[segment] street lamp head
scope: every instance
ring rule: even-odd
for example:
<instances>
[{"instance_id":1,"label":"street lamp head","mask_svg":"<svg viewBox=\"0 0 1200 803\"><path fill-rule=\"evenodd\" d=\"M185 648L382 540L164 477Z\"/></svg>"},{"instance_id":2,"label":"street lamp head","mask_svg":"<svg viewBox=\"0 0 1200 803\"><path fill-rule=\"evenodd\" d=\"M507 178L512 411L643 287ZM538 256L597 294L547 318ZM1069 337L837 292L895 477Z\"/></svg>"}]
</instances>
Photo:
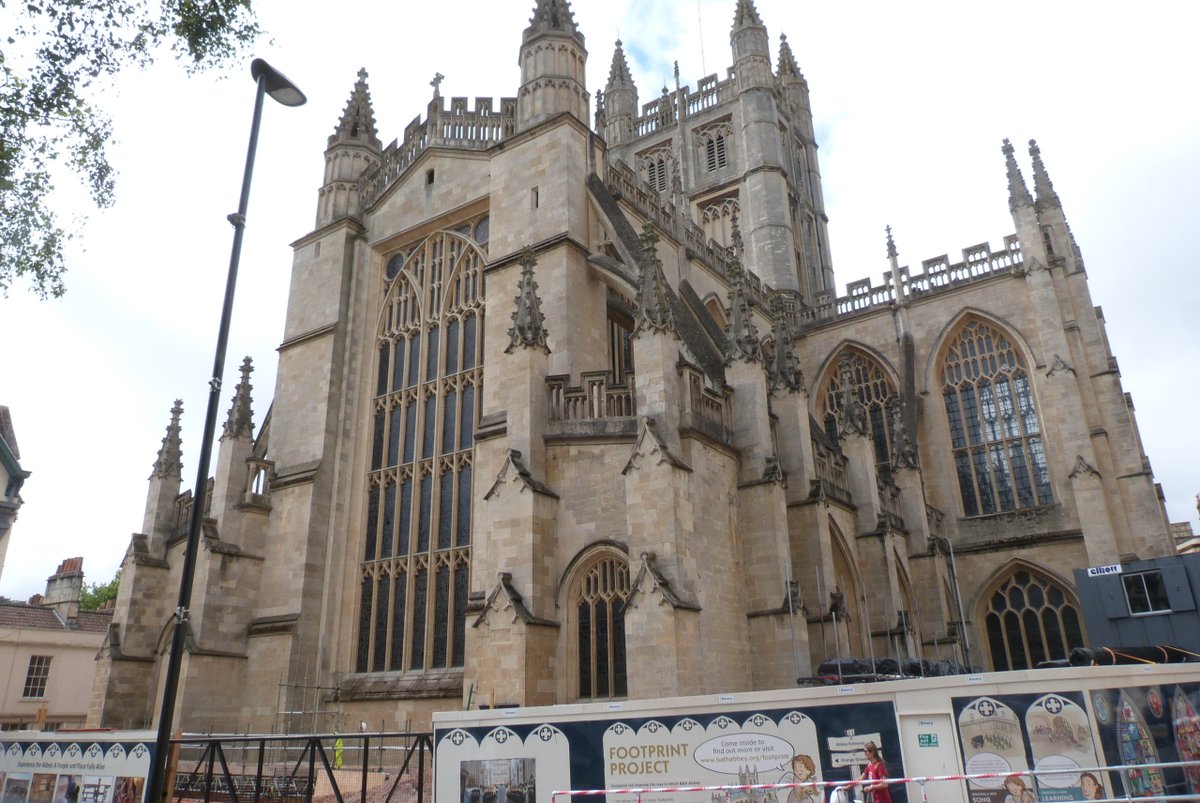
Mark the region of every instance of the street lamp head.
<instances>
[{"instance_id":1,"label":"street lamp head","mask_svg":"<svg viewBox=\"0 0 1200 803\"><path fill-rule=\"evenodd\" d=\"M251 68L251 73L256 82L262 79L265 83L265 90L273 99L285 106L294 107L304 105L307 99L304 93L280 72L267 63L264 59L257 58L252 61Z\"/></svg>"}]
</instances>

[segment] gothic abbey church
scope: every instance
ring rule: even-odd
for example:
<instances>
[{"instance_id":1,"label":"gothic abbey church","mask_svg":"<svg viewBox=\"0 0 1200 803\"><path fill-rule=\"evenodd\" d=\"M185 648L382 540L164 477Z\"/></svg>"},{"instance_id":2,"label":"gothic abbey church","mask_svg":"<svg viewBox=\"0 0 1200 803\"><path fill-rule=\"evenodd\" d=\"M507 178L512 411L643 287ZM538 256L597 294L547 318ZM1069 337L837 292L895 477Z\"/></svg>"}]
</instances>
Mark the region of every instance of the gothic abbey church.
<instances>
[{"instance_id":1,"label":"gothic abbey church","mask_svg":"<svg viewBox=\"0 0 1200 803\"><path fill-rule=\"evenodd\" d=\"M995 250L985 244L904 267L889 236L890 271L836 292L807 83L784 36L773 46L752 0L730 0L732 67L689 86L642 98L618 41L603 92L585 86L586 43L567 0L538 0L519 47L520 80L514 99L440 97L385 148L376 129L366 74L361 71L327 146L313 230L297 242L273 403L255 430L247 359L202 502L205 515L178 713L183 730L250 731L428 727L433 710L719 693L792 687L835 656L925 657L1006 671L1064 656L1087 637L1070 569L1173 553L1164 512L1076 242L1036 145L996 153L998 205L1005 171L1015 232ZM99 660L91 724L128 728L153 724L194 493L180 490L180 414L176 405L150 480L145 518L125 557L114 623Z\"/></svg>"}]
</instances>

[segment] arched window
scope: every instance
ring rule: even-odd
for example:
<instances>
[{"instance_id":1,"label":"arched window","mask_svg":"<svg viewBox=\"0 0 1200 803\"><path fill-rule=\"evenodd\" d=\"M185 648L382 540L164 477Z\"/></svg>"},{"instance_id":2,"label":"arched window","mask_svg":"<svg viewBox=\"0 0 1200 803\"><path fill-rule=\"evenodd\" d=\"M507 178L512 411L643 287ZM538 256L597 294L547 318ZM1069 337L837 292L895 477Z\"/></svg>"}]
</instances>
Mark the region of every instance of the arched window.
<instances>
[{"instance_id":1,"label":"arched window","mask_svg":"<svg viewBox=\"0 0 1200 803\"><path fill-rule=\"evenodd\" d=\"M421 670L463 665L471 535L472 449L482 383L483 325L483 267L487 259L482 246L462 233L441 230L389 259L384 271L390 285L383 303L377 341L377 369L361 569L361 591L356 672Z\"/></svg>"},{"instance_id":2,"label":"arched window","mask_svg":"<svg viewBox=\"0 0 1200 803\"><path fill-rule=\"evenodd\" d=\"M733 244L732 235L734 222L739 215L740 207L737 198L728 198L710 203L704 207L702 214L702 221L704 230L707 237L722 247L728 247Z\"/></svg>"},{"instance_id":3,"label":"arched window","mask_svg":"<svg viewBox=\"0 0 1200 803\"><path fill-rule=\"evenodd\" d=\"M625 605L630 595L629 567L624 557L605 550L599 553L599 558L585 566L572 586L568 601L575 623L574 634L577 666L578 696L582 699L601 699L628 696L625 642Z\"/></svg>"},{"instance_id":4,"label":"arched window","mask_svg":"<svg viewBox=\"0 0 1200 803\"><path fill-rule=\"evenodd\" d=\"M873 442L877 466L890 473L890 418L888 414L888 404L897 394L895 386L879 362L862 350L848 346L831 362L818 399L823 404L822 421L831 440L837 442L844 412L841 369L842 354L848 355L851 372L853 392L866 409L870 436Z\"/></svg>"},{"instance_id":5,"label":"arched window","mask_svg":"<svg viewBox=\"0 0 1200 803\"><path fill-rule=\"evenodd\" d=\"M1084 644L1077 600L1070 591L1045 575L1032 569L1021 568L998 584L990 595L985 598L984 625L992 666L997 671L1033 668L1043 661L1067 658L1071 649Z\"/></svg>"},{"instance_id":6,"label":"arched window","mask_svg":"<svg viewBox=\"0 0 1200 803\"><path fill-rule=\"evenodd\" d=\"M669 150L665 148L658 148L646 154L641 159L644 179L649 186L659 193L666 193L670 186L673 163Z\"/></svg>"},{"instance_id":7,"label":"arched window","mask_svg":"<svg viewBox=\"0 0 1200 803\"><path fill-rule=\"evenodd\" d=\"M980 320L968 320L951 339L942 364L942 389L963 509L966 516L987 515L1053 503L1053 498L1039 419L1025 362L1003 331Z\"/></svg>"},{"instance_id":8,"label":"arched window","mask_svg":"<svg viewBox=\"0 0 1200 803\"><path fill-rule=\"evenodd\" d=\"M732 131L729 121L719 121L697 131L695 140L700 150L700 160L702 169L709 173L714 172L728 165L727 143Z\"/></svg>"}]
</instances>

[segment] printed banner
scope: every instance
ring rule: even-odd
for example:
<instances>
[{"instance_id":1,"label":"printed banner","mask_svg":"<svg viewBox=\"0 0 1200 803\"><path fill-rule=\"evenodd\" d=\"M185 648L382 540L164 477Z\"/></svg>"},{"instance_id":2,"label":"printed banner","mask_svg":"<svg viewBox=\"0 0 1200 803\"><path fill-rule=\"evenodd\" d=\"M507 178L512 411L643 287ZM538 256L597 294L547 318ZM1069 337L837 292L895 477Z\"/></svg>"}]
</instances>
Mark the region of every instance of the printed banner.
<instances>
[{"instance_id":1,"label":"printed banner","mask_svg":"<svg viewBox=\"0 0 1200 803\"><path fill-rule=\"evenodd\" d=\"M614 789L785 783L801 784L794 789L732 791L728 799L734 803L821 803L828 795L818 782L856 779L866 764L863 746L869 740L879 745L891 776L900 776L904 773L894 707L890 702L659 717L565 720L523 725L438 729L435 734L438 802L447 803L547 803L553 790ZM708 793L641 794L641 803L712 803L715 795ZM893 803L907 803L906 791L901 784L892 788ZM638 795L608 795L609 803L636 803Z\"/></svg>"},{"instance_id":2,"label":"printed banner","mask_svg":"<svg viewBox=\"0 0 1200 803\"><path fill-rule=\"evenodd\" d=\"M1015 694L953 699L964 770L967 774L996 773L1001 777L968 781L970 803L1058 803L1105 796L1102 781L1084 768L1096 766L1100 763L1082 692ZM1017 774L1032 769L1041 771L1057 770L1034 779Z\"/></svg>"},{"instance_id":3,"label":"printed banner","mask_svg":"<svg viewBox=\"0 0 1200 803\"><path fill-rule=\"evenodd\" d=\"M0 803L142 803L150 762L151 741L117 741L97 739L95 734L79 734L80 738L60 737L46 733L46 738L8 740L0 740Z\"/></svg>"},{"instance_id":4,"label":"printed banner","mask_svg":"<svg viewBox=\"0 0 1200 803\"><path fill-rule=\"evenodd\" d=\"M1107 764L1153 764L1200 760L1200 718L1197 714L1197 704L1200 699L1200 683L1098 690L1092 693L1092 703L1099 729L1101 743ZM1110 774L1116 796L1200 795L1200 766L1185 769L1149 767Z\"/></svg>"}]
</instances>

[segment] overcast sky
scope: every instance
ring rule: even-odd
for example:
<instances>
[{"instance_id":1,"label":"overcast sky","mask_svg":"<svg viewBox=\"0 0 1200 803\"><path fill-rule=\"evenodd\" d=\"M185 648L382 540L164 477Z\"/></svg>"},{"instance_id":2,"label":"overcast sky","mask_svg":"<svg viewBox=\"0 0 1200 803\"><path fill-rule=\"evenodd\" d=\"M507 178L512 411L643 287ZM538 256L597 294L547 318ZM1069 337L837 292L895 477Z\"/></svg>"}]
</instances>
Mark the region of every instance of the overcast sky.
<instances>
[{"instance_id":1,"label":"overcast sky","mask_svg":"<svg viewBox=\"0 0 1200 803\"><path fill-rule=\"evenodd\" d=\"M1194 82L1200 74L1200 4L1173 2L876 2L838 3L757 0L777 58L778 35L785 32L811 89L835 270L840 285L869 275L878 284L886 267L883 227L892 226L904 265L988 241L996 248L1012 230L1000 145L1009 136L1029 177L1025 142L1036 138L1086 261L1093 301L1104 308L1109 335L1172 521L1196 520L1198 432L1200 270L1192 238L1200 227L1200 111ZM20 600L40 591L61 559L82 555L88 582L109 580L142 521L148 477L175 398L183 398L184 487L192 485L232 232L224 217L236 209L254 92L246 62L231 78L189 77L172 63L125 75L105 97L121 144L111 153L119 174L117 206L91 216L71 254L65 299L40 302L20 284L0 304L0 403L10 407L24 467L31 471L0 583L0 594ZM256 426L270 403L287 299L292 243L313 227L325 146L361 68L366 67L381 140L397 138L431 98L430 78L441 71L445 96L513 96L518 84L517 52L534 0L444 0L437 2L341 0L337 4L255 0L269 38L255 49L308 93L309 104L293 110L266 102L229 349L222 416L228 409L242 356L252 356ZM573 6L589 50L588 90L603 89L617 35L623 39L643 103L659 94L677 59L685 85L728 67L734 0L579 0ZM65 190L60 202L66 215L79 203Z\"/></svg>"}]
</instances>

